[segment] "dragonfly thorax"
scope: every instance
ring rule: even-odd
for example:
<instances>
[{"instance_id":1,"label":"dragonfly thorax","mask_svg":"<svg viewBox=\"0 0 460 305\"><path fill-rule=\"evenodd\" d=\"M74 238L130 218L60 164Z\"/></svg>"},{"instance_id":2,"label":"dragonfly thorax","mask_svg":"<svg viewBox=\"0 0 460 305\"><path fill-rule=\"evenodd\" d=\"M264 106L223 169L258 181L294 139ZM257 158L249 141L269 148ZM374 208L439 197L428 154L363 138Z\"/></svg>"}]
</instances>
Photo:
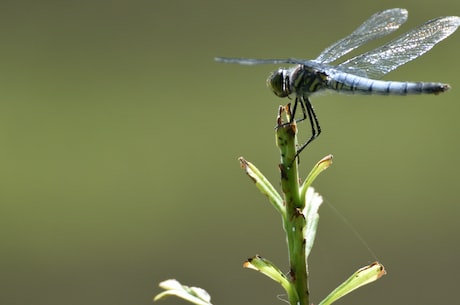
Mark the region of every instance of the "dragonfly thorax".
<instances>
[{"instance_id":1,"label":"dragonfly thorax","mask_svg":"<svg viewBox=\"0 0 460 305\"><path fill-rule=\"evenodd\" d=\"M305 65L300 65L287 69L281 68L271 74L267 80L267 84L276 95L280 97L287 97L292 95L296 97L301 96L306 97L326 88L329 78L327 74L313 67L309 67Z\"/></svg>"},{"instance_id":2,"label":"dragonfly thorax","mask_svg":"<svg viewBox=\"0 0 460 305\"><path fill-rule=\"evenodd\" d=\"M291 94L290 85L290 76L289 78L290 73L285 69L281 68L271 73L267 80L267 86L279 97L286 97L290 95Z\"/></svg>"}]
</instances>

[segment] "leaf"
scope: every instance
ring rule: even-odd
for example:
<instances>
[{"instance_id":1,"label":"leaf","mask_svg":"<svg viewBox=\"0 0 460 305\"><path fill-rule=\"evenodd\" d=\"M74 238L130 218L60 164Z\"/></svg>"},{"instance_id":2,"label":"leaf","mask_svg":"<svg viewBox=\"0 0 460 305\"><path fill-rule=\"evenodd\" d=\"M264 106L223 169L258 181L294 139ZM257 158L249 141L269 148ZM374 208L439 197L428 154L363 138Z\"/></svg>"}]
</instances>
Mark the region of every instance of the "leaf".
<instances>
[{"instance_id":1,"label":"leaf","mask_svg":"<svg viewBox=\"0 0 460 305\"><path fill-rule=\"evenodd\" d=\"M250 269L256 270L277 282L284 288L288 295L290 300L293 299L298 300L298 296L294 287L281 270L277 267L270 261L258 255L250 258L245 262L243 266Z\"/></svg>"},{"instance_id":2,"label":"leaf","mask_svg":"<svg viewBox=\"0 0 460 305\"><path fill-rule=\"evenodd\" d=\"M283 200L280 195L273 186L263 174L250 162L246 160L241 156L239 159L241 166L245 171L248 176L253 180L259 190L268 197L269 200L276 210L278 210L284 218L285 212L285 208L283 204Z\"/></svg>"},{"instance_id":3,"label":"leaf","mask_svg":"<svg viewBox=\"0 0 460 305\"><path fill-rule=\"evenodd\" d=\"M171 279L162 282L158 285L165 290L154 297L153 302L164 298L168 296L176 296L183 299L195 304L200 305L213 305L210 301L211 299L210 295L203 289L198 287L191 287L184 285L180 284L176 279Z\"/></svg>"},{"instance_id":4,"label":"leaf","mask_svg":"<svg viewBox=\"0 0 460 305\"><path fill-rule=\"evenodd\" d=\"M319 219L319 215L318 210L323 201L323 197L316 192L313 187L308 187L305 198L306 202L305 207L303 213L306 219L306 225L304 229L305 249L305 256L307 260L310 253L314 243L317 230Z\"/></svg>"},{"instance_id":5,"label":"leaf","mask_svg":"<svg viewBox=\"0 0 460 305\"><path fill-rule=\"evenodd\" d=\"M333 291L322 301L317 305L327 305L331 304L342 297L356 289L360 287L368 284L375 281L381 277L386 274L384 266L377 262L375 262L372 264L364 267L358 270L344 282Z\"/></svg>"}]
</instances>

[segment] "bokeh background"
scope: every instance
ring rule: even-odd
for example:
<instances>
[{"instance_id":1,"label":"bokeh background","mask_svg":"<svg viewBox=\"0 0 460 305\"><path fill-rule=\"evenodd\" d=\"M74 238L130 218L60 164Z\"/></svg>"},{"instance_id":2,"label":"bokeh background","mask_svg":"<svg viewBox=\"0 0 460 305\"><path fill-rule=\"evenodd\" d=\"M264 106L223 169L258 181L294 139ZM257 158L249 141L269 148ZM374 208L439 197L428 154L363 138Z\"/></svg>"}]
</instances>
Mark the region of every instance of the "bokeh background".
<instances>
[{"instance_id":1,"label":"bokeh background","mask_svg":"<svg viewBox=\"0 0 460 305\"><path fill-rule=\"evenodd\" d=\"M315 58L322 49L351 32L370 15L382 9L402 6L409 10L409 20L399 33L432 18L445 15L460 15L459 0L392 1L312 1L308 0L266 1L99 1L4 1L0 3L0 299L1 305L150 304L161 280L172 278L209 290L216 305L247 304L280 304L281 287L258 273L242 269L244 259L259 253L288 271L286 247L279 216L242 172L236 159L241 155L255 163L274 184L278 185L278 153L273 140L277 105L288 102L275 97L265 86L265 78L277 66L243 66L214 63L213 56ZM327 202L322 208L319 232L311 260L311 301L316 303L359 267L378 259L387 267L387 277L344 298L339 304L454 304L458 302L460 232L459 181L460 80L458 59L460 31L436 46L431 52L389 74L385 79L449 82L454 90L440 96L382 97L327 95L312 99L324 132L302 155L301 168L304 177L316 161L332 152L335 164L318 178L314 185ZM167 299L162 304L186 304L178 299ZM360 233L366 244L352 230Z\"/></svg>"}]
</instances>

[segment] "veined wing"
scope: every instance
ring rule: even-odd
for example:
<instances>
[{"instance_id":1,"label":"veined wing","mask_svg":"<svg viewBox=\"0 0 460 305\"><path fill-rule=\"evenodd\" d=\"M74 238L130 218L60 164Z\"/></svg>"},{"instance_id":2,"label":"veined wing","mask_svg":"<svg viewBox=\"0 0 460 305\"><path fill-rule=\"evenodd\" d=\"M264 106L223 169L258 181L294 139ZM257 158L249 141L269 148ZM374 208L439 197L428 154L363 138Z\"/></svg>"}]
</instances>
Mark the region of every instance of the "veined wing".
<instances>
[{"instance_id":1,"label":"veined wing","mask_svg":"<svg viewBox=\"0 0 460 305\"><path fill-rule=\"evenodd\" d=\"M218 57L214 57L215 61L219 62L228 63L234 63L244 65L248 65L269 64L298 64L302 62L302 61L290 58L286 59L263 59L241 58L236 58Z\"/></svg>"},{"instance_id":2,"label":"veined wing","mask_svg":"<svg viewBox=\"0 0 460 305\"><path fill-rule=\"evenodd\" d=\"M372 40L385 36L398 29L407 19L408 12L404 9L399 8L395 8L376 13L373 15L356 29L355 31L348 36L338 41L323 51L316 59L316 61L327 63L331 62L339 58L360 46Z\"/></svg>"},{"instance_id":3,"label":"veined wing","mask_svg":"<svg viewBox=\"0 0 460 305\"><path fill-rule=\"evenodd\" d=\"M366 72L367 77L375 78L379 78L400 66L420 56L431 49L435 45L453 33L460 25L460 17L452 16L447 17L442 17L430 20L418 27L413 29L390 42L380 47L363 54L355 57L337 66L338 69L346 71L355 70Z\"/></svg>"}]
</instances>

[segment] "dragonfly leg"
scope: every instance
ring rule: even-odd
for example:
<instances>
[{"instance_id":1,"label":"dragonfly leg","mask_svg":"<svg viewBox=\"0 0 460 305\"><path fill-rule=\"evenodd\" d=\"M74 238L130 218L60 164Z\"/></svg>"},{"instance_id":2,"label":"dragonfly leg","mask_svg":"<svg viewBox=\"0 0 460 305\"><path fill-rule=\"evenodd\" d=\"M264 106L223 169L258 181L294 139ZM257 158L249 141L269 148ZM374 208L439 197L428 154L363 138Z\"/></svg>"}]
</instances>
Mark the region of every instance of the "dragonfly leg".
<instances>
[{"instance_id":1,"label":"dragonfly leg","mask_svg":"<svg viewBox=\"0 0 460 305\"><path fill-rule=\"evenodd\" d=\"M294 106L291 114L291 118L289 123L293 123L294 121L294 119L296 123L298 123L305 120L307 117L307 113L305 105L302 99L298 97L296 97L294 104ZM300 104L302 111L303 117L299 119L295 119L295 114L296 114L298 104Z\"/></svg>"},{"instance_id":2,"label":"dragonfly leg","mask_svg":"<svg viewBox=\"0 0 460 305\"><path fill-rule=\"evenodd\" d=\"M308 97L299 97L301 98L296 98L296 102L294 106L293 113L294 118L297 103L299 103L302 109L303 114L303 118L297 121L303 121L308 117L310 122L311 130L311 136L305 143L301 145L299 149L297 150L296 157L298 157L300 153L304 150L306 146L319 136L321 132L321 128L315 112L313 107Z\"/></svg>"}]
</instances>

